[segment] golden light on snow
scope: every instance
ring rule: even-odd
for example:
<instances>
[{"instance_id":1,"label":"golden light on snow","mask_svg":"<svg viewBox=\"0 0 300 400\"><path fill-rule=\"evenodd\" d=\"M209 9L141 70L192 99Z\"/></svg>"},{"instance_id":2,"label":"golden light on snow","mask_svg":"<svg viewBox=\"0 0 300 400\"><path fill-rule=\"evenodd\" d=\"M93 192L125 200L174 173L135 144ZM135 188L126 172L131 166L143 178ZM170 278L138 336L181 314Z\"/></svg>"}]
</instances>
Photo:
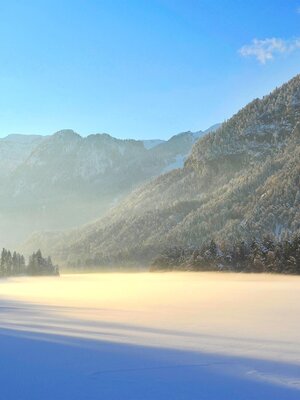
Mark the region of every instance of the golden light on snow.
<instances>
[{"instance_id":1,"label":"golden light on snow","mask_svg":"<svg viewBox=\"0 0 300 400\"><path fill-rule=\"evenodd\" d=\"M155 273L119 274L106 274L63 275L59 278L16 278L0 281L0 296L3 306L0 327L25 331L41 332L121 342L221 353L252 356L298 362L300 358L299 314L300 310L300 277L247 274L194 273ZM5 312L5 305L9 306Z\"/></svg>"}]
</instances>

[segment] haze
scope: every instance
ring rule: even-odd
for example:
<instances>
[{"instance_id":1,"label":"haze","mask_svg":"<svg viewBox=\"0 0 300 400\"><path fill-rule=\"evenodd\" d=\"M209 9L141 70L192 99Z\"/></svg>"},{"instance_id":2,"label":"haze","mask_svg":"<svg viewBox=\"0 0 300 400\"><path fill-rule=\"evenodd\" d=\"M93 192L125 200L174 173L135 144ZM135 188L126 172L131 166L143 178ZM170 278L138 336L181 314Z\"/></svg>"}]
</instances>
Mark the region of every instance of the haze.
<instances>
[{"instance_id":1,"label":"haze","mask_svg":"<svg viewBox=\"0 0 300 400\"><path fill-rule=\"evenodd\" d=\"M0 351L0 400L300 400L300 172L300 4L283 0L250 1L168 0L93 1L69 0L0 1Z\"/></svg>"},{"instance_id":2,"label":"haze","mask_svg":"<svg viewBox=\"0 0 300 400\"><path fill-rule=\"evenodd\" d=\"M59 278L12 278L0 282L1 316L1 353L6 362L1 374L6 383L2 392L6 400L21 398L39 399L42 394L43 399L82 399L82 392L90 399L98 399L99 392L108 399L132 398L163 399L170 395L174 399L198 399L205 391L206 399L253 398L298 399L300 387L298 376L300 357L299 316L300 308L300 278L284 276L201 273L145 273L129 274L109 273L111 274L64 275ZM22 374L23 379L13 386L15 374ZM50 377L58 384L42 385ZM29 358L30 368L23 367Z\"/></svg>"},{"instance_id":3,"label":"haze","mask_svg":"<svg viewBox=\"0 0 300 400\"><path fill-rule=\"evenodd\" d=\"M146 273L128 274L108 274L64 275L60 278L16 278L1 282L1 300L6 304L15 304L16 308L10 309L2 308L1 327L34 332L52 333L104 340L137 343L144 345L170 347L178 349L191 349L195 351L205 351L288 361L300 362L300 354L299 319L294 317L300 312L300 278L296 277L281 276L204 273L180 273L152 274ZM34 320L30 319L34 313Z\"/></svg>"}]
</instances>

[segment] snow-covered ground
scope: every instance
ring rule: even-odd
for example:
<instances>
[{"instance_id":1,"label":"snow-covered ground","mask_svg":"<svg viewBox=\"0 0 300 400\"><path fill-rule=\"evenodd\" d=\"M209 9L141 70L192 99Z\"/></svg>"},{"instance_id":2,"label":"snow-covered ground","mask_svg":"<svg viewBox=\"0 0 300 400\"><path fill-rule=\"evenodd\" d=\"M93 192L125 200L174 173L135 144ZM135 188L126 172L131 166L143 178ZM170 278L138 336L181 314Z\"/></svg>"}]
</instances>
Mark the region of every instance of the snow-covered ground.
<instances>
[{"instance_id":1,"label":"snow-covered ground","mask_svg":"<svg viewBox=\"0 0 300 400\"><path fill-rule=\"evenodd\" d=\"M2 279L0 285L0 400L47 400L120 399L125 400L212 399L221 400L300 399L300 277L211 273L165 273L64 275L59 278L26 278Z\"/></svg>"}]
</instances>

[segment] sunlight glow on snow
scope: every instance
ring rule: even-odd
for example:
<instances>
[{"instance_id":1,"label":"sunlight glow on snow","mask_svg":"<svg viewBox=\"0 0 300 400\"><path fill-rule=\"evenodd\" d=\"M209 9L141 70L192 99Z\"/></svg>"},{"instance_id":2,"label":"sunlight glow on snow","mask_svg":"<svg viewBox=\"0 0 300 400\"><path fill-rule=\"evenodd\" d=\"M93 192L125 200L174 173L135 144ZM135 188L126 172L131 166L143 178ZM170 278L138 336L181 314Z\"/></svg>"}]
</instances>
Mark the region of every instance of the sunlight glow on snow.
<instances>
[{"instance_id":1,"label":"sunlight glow on snow","mask_svg":"<svg viewBox=\"0 0 300 400\"><path fill-rule=\"evenodd\" d=\"M269 359L300 362L299 312L300 308L300 277L286 276L245 274L197 273L155 273L119 274L106 274L63 275L59 278L14 278L0 281L1 314L0 328L14 329L30 332L41 332L126 343L130 343L226 354L244 355Z\"/></svg>"}]
</instances>

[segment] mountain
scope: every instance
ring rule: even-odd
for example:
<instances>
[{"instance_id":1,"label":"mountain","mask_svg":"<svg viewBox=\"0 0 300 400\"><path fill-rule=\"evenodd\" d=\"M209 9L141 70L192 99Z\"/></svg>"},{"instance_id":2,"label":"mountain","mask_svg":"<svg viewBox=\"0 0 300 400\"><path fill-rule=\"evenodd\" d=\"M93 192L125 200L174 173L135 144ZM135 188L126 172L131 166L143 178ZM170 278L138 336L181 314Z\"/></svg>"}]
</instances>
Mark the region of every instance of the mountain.
<instances>
[{"instance_id":1,"label":"mountain","mask_svg":"<svg viewBox=\"0 0 300 400\"><path fill-rule=\"evenodd\" d=\"M44 136L34 135L26 135L12 134L0 139L0 177L4 177L7 176L27 159L35 147L44 140Z\"/></svg>"},{"instance_id":2,"label":"mountain","mask_svg":"<svg viewBox=\"0 0 300 400\"><path fill-rule=\"evenodd\" d=\"M166 141L158 139L155 139L151 140L143 140L144 147L147 149L150 149L157 146L158 145L165 142Z\"/></svg>"},{"instance_id":3,"label":"mountain","mask_svg":"<svg viewBox=\"0 0 300 400\"><path fill-rule=\"evenodd\" d=\"M262 99L256 99L223 124L215 131L207 134L194 145L191 154L186 160L183 168L166 173L137 189L104 217L94 223L77 230L62 234L58 237L52 236L50 241L43 237L32 238L31 245L41 244L54 254L56 258L67 264L92 265L147 263L168 246L197 246L212 238L219 241L245 239L271 234L278 238L300 231L300 74Z\"/></svg>"},{"instance_id":4,"label":"mountain","mask_svg":"<svg viewBox=\"0 0 300 400\"><path fill-rule=\"evenodd\" d=\"M152 141L124 140L117 139L107 134L96 134L82 137L72 130L63 130L47 137L20 135L10 135L0 141L1 168L0 181L0 242L8 246L22 240L33 232L42 230L58 230L75 227L91 221L100 216L133 189L166 171L182 166L197 139L191 131L176 135L167 141L160 140Z\"/></svg>"},{"instance_id":5,"label":"mountain","mask_svg":"<svg viewBox=\"0 0 300 400\"><path fill-rule=\"evenodd\" d=\"M202 131L201 137L202 136L206 135L205 134L214 132L221 127L222 124L220 123L216 123L218 124L215 124L206 129L207 130ZM199 132L201 132L200 130Z\"/></svg>"}]
</instances>

